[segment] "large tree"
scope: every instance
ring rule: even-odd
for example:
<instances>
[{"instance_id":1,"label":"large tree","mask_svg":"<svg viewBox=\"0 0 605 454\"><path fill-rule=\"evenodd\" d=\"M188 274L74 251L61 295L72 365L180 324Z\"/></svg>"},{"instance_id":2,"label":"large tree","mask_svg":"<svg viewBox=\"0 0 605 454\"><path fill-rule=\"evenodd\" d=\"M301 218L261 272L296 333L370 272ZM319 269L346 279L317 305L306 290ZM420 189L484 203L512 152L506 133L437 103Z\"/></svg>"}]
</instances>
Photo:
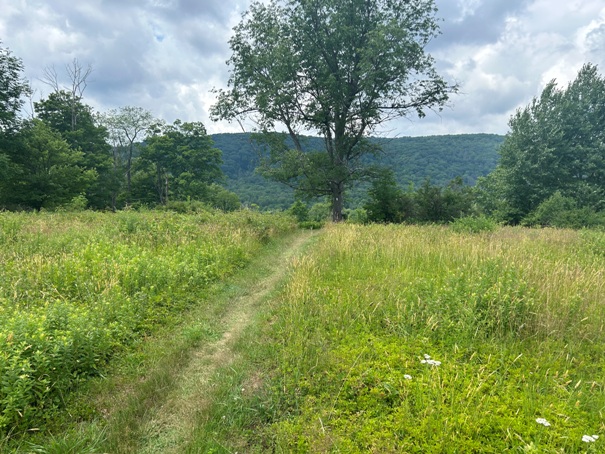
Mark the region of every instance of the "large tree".
<instances>
[{"instance_id":1,"label":"large tree","mask_svg":"<svg viewBox=\"0 0 605 454\"><path fill-rule=\"evenodd\" d=\"M149 176L153 181L157 196L156 201L164 205L170 200L204 200L208 198L210 189L212 184L221 180L224 176L220 167L222 162L220 149L214 148L212 140L201 122L183 122L177 120L171 125L157 125L154 132L148 137L147 142L141 153L141 165L149 168Z\"/></svg>"},{"instance_id":2,"label":"large tree","mask_svg":"<svg viewBox=\"0 0 605 454\"><path fill-rule=\"evenodd\" d=\"M96 172L83 167L83 153L70 147L63 137L56 131L40 120L35 119L25 123L19 132L15 144L8 152L10 171L6 179L0 181L0 204L5 207L12 208L32 208L38 210L42 208L54 208L68 203L75 197L83 193L96 178Z\"/></svg>"},{"instance_id":3,"label":"large tree","mask_svg":"<svg viewBox=\"0 0 605 454\"><path fill-rule=\"evenodd\" d=\"M61 90L51 93L47 98L33 104L38 118L62 136L72 149L83 153L81 165L87 169L93 170L97 175L97 179L86 189L86 196L92 207L101 209L111 206L111 194L117 182L111 171L111 154L110 147L107 142L108 133L106 128L98 123L93 109L84 103L81 97L69 91Z\"/></svg>"},{"instance_id":4,"label":"large tree","mask_svg":"<svg viewBox=\"0 0 605 454\"><path fill-rule=\"evenodd\" d=\"M289 184L308 196L326 195L331 198L333 221L342 220L343 198L346 188L367 173L360 161L362 155L376 150L365 139L381 124L389 120L414 113L422 117L426 109L441 109L454 87L449 85L435 71L433 58L425 52L425 46L439 33L433 0L274 0L268 3L254 2L234 32L230 42L232 51L229 90L218 90L218 101L211 111L215 119L238 120L242 118L252 119L265 136L264 143L269 146L270 154L263 167L266 175ZM324 139L325 149L305 153L302 134L319 134ZM270 137L265 134L278 130L285 131L284 135Z\"/></svg>"},{"instance_id":5,"label":"large tree","mask_svg":"<svg viewBox=\"0 0 605 454\"><path fill-rule=\"evenodd\" d=\"M101 122L107 129L109 133L109 138L112 145L113 161L113 166L115 173L123 169L126 180L126 203L130 202L132 179L133 160L137 148L146 137L152 124L157 124L157 121L149 111L140 107L130 106L126 106L116 110L112 110L101 116Z\"/></svg>"},{"instance_id":6,"label":"large tree","mask_svg":"<svg viewBox=\"0 0 605 454\"><path fill-rule=\"evenodd\" d=\"M81 107L81 103L83 96L88 84L87 80L92 72L92 66L83 67L76 58L71 63L65 66L66 74L69 80L69 85L61 85L58 74L53 66L45 68L42 81L53 89L53 94L60 94L69 107L71 129L76 130L80 115L82 111Z\"/></svg>"},{"instance_id":7,"label":"large tree","mask_svg":"<svg viewBox=\"0 0 605 454\"><path fill-rule=\"evenodd\" d=\"M23 105L24 100L24 96L28 95L31 91L29 84L23 77L23 66L22 61L11 53L9 49L0 47L0 135L16 128L20 110Z\"/></svg>"},{"instance_id":8,"label":"large tree","mask_svg":"<svg viewBox=\"0 0 605 454\"><path fill-rule=\"evenodd\" d=\"M582 67L577 76L566 88L559 88L554 80L547 84L540 96L533 99L529 105L517 111L509 121L510 130L500 149L500 162L494 172L480 182L487 208L500 215L503 219L512 223L518 223L556 193L574 200L580 206L599 211L604 209L605 191L605 78L599 75L597 67L591 64L587 64Z\"/></svg>"},{"instance_id":9,"label":"large tree","mask_svg":"<svg viewBox=\"0 0 605 454\"><path fill-rule=\"evenodd\" d=\"M18 58L12 55L9 49L0 47L0 190L2 185L1 182L7 179L10 175L8 150L14 147L14 143L19 125L19 113L24 101L24 96L28 95L31 91L29 85L22 75L23 69L22 61Z\"/></svg>"}]
</instances>

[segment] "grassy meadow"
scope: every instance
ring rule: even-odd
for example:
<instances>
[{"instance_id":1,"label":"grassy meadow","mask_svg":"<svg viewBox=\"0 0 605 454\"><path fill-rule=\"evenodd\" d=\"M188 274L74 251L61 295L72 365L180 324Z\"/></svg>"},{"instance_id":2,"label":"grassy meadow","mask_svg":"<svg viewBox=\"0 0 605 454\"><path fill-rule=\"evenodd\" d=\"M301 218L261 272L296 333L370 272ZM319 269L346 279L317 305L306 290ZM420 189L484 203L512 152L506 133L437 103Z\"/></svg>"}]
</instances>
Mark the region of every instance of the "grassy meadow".
<instances>
[{"instance_id":1,"label":"grassy meadow","mask_svg":"<svg viewBox=\"0 0 605 454\"><path fill-rule=\"evenodd\" d=\"M270 239L293 229L293 222L286 217L248 212L227 214L208 212L182 214L159 212L79 213L40 213L36 214L0 213L0 450L10 437L45 430L65 407L70 393L89 378L103 374L110 359L144 340L158 329L177 322L187 309L202 302L210 285L225 278L246 265Z\"/></svg>"},{"instance_id":2,"label":"grassy meadow","mask_svg":"<svg viewBox=\"0 0 605 454\"><path fill-rule=\"evenodd\" d=\"M605 434L605 232L544 229L501 228L489 233L457 233L452 228L435 226L367 226L339 225L327 227L309 253L295 262L288 281L240 347L247 357L236 372L224 371L223 386L212 415L200 422L197 440L189 452L282 452L403 453L532 452L547 453L604 452Z\"/></svg>"},{"instance_id":3,"label":"grassy meadow","mask_svg":"<svg viewBox=\"0 0 605 454\"><path fill-rule=\"evenodd\" d=\"M503 452L570 453L605 452L605 232L514 228L472 233L442 226L385 226L331 225L311 237L303 252L284 264L274 263L285 243L269 241L293 230L291 218L250 212L178 214L162 212L82 213L0 214L0 434L0 449L13 446L16 452L138 452L151 409L161 412L183 366L194 360L196 344L220 338L220 311L245 294L273 266L289 267L285 278L260 302L258 312L233 346L233 362L213 365L203 410L188 422L195 430L175 452L207 453L252 452L432 453ZM117 371L117 377L98 380L99 389L72 402L69 398L83 383ZM55 421L69 421L72 414L77 421L62 436ZM13 443L11 438L38 431L51 433ZM229 277L237 271L246 279L231 282ZM112 358L122 358L122 366L111 368ZM223 290L209 290L218 282L226 282ZM117 417L102 414L107 405Z\"/></svg>"}]
</instances>

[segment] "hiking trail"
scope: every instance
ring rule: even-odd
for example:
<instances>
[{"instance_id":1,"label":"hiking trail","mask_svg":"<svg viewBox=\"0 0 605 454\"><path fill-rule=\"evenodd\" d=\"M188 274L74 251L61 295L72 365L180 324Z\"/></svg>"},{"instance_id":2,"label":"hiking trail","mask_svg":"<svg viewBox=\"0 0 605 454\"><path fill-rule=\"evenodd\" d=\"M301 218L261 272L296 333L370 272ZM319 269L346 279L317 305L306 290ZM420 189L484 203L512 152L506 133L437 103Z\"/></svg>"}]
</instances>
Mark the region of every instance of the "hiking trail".
<instances>
[{"instance_id":1,"label":"hiking trail","mask_svg":"<svg viewBox=\"0 0 605 454\"><path fill-rule=\"evenodd\" d=\"M291 259L301 253L315 232L303 232L296 235L287 246L270 257L269 271L259 280L230 300L227 310L219 324L223 329L222 334L218 340L204 344L197 348L190 357L190 361L182 369L174 386L167 390L168 395L161 406L150 409L145 425L140 428L141 444L137 453L181 453L189 441L199 417L211 403L207 396L211 394L212 381L218 368L227 366L235 360L236 354L233 350L233 345L252 321L260 303L273 291L286 275ZM253 262L247 266L254 266Z\"/></svg>"}]
</instances>

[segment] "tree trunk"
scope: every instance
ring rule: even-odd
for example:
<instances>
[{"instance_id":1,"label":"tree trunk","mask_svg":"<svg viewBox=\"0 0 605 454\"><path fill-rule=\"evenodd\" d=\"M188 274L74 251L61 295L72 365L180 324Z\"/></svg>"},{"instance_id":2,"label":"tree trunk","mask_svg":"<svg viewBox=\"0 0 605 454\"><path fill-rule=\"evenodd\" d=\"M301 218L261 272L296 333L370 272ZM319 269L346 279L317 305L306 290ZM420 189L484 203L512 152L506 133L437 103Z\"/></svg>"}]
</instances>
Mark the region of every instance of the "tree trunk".
<instances>
[{"instance_id":1,"label":"tree trunk","mask_svg":"<svg viewBox=\"0 0 605 454\"><path fill-rule=\"evenodd\" d=\"M133 152L132 148L132 144L130 145L129 152L127 162L126 174L127 180L126 203L130 203L131 193L131 178L132 156Z\"/></svg>"},{"instance_id":2,"label":"tree trunk","mask_svg":"<svg viewBox=\"0 0 605 454\"><path fill-rule=\"evenodd\" d=\"M343 220L343 197L344 193L343 186L341 182L331 182L332 212L332 221L337 224Z\"/></svg>"}]
</instances>

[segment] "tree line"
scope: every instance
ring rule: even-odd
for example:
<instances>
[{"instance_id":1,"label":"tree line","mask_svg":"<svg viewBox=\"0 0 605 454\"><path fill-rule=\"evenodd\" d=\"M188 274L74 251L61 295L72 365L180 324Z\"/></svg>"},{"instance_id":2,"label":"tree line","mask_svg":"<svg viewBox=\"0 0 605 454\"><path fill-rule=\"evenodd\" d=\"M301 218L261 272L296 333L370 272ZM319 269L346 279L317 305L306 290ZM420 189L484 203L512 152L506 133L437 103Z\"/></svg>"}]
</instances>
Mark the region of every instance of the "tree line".
<instances>
[{"instance_id":1,"label":"tree line","mask_svg":"<svg viewBox=\"0 0 605 454\"><path fill-rule=\"evenodd\" d=\"M518 110L509 121L510 130L499 149L499 161L494 171L478 180L472 189L465 186L468 174L439 187L428 181L402 190L401 182L372 161L384 145L370 138L380 125L392 119L441 109L458 89L436 72L434 59L426 51L427 44L439 35L437 11L433 0L398 2L382 0L272 0L268 2L253 1L231 38L230 76L227 90L216 90L217 100L211 111L212 118L232 121L251 120L256 124L254 138L261 152L256 173L291 188L295 197L306 202L326 199L335 223L346 218L346 201L353 187L361 183L369 187L364 205L368 220L383 222L446 222L454 216L480 214L508 224L572 226L605 225L605 81L594 64L587 63L567 87L560 88L554 79L525 107ZM82 101L88 70L75 64L67 68L72 84L61 88L54 71L45 73L54 91L46 98L34 104L35 118L20 120L19 112L30 86L22 79L22 62L6 49L0 51L0 205L4 208L51 208L71 203L85 204L91 207L117 209L134 204L168 204L176 200L202 200L227 207L239 205L236 196L222 188L221 156L201 123L174 122L168 126L140 108L126 107L99 115ZM408 162L392 159L390 167L410 167ZM319 137L308 147L307 135ZM430 159L424 167L437 165Z\"/></svg>"},{"instance_id":2,"label":"tree line","mask_svg":"<svg viewBox=\"0 0 605 454\"><path fill-rule=\"evenodd\" d=\"M600 74L596 65L587 62L579 71L575 79L565 87L560 87L555 80L550 81L539 96L535 97L528 105L519 109L509 120L509 131L499 151L500 157L499 164L493 172L478 182L478 197L487 214L505 222L513 224L570 226L605 225L605 78Z\"/></svg>"},{"instance_id":3,"label":"tree line","mask_svg":"<svg viewBox=\"0 0 605 454\"><path fill-rule=\"evenodd\" d=\"M24 78L22 61L5 48L0 48L0 207L6 209L52 209L70 207L114 210L137 205L166 205L173 201L197 200L225 209L237 209L240 204L236 195L226 190L220 185L223 181L221 152L216 148L202 123L177 121L167 124L142 108L129 106L102 113L96 112L84 102L84 91L91 68L83 68L76 60L66 67L71 85L61 86L54 68L45 70L45 80L53 90L46 98L33 103L33 115L25 120L20 113L26 98L31 95L31 88Z\"/></svg>"}]
</instances>

